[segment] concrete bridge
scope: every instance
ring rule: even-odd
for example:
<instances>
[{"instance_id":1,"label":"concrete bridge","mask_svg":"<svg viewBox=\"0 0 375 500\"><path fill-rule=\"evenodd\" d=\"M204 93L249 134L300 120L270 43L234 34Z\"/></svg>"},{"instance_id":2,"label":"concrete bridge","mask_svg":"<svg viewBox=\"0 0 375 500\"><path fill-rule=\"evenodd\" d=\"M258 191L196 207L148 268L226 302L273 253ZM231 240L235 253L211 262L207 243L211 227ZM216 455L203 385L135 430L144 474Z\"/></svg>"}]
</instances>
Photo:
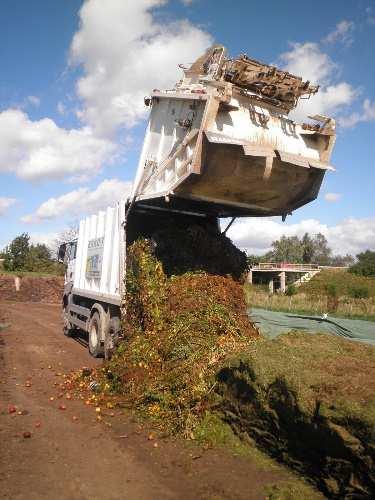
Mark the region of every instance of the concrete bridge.
<instances>
[{"instance_id":1,"label":"concrete bridge","mask_svg":"<svg viewBox=\"0 0 375 500\"><path fill-rule=\"evenodd\" d=\"M316 264L283 263L282 263L259 263L251 266L248 277L248 282L252 284L253 282L258 280L259 278L267 280L269 287L270 293L274 293L275 290L285 293L287 287L287 283L291 284L292 282L295 286L299 286L303 283L307 282L315 275L320 272L320 266Z\"/></svg>"}]
</instances>

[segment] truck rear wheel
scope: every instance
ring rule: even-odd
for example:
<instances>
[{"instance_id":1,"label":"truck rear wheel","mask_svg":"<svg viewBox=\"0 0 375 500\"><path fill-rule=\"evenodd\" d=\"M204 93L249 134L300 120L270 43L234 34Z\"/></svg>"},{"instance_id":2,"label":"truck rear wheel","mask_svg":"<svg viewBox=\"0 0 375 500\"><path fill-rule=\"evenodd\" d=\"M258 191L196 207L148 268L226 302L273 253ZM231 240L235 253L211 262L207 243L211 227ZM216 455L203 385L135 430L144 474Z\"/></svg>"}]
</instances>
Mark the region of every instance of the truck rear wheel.
<instances>
[{"instance_id":1,"label":"truck rear wheel","mask_svg":"<svg viewBox=\"0 0 375 500\"><path fill-rule=\"evenodd\" d=\"M98 312L95 312L92 316L89 323L89 351L92 356L97 358L103 356L103 347L101 343L102 335L102 324L100 316Z\"/></svg>"}]
</instances>

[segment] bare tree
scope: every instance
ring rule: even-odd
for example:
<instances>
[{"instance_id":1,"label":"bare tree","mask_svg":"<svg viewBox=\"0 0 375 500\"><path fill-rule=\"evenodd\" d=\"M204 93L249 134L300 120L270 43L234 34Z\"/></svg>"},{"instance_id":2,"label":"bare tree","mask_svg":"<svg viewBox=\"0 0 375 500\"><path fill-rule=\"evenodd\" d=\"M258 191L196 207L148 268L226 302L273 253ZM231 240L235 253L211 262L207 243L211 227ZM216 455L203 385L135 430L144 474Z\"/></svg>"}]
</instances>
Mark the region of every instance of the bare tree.
<instances>
[{"instance_id":1,"label":"bare tree","mask_svg":"<svg viewBox=\"0 0 375 500\"><path fill-rule=\"evenodd\" d=\"M52 254L57 256L58 250L61 244L64 243L70 242L78 238L79 225L78 222L73 222L59 233L57 237L51 246L51 250Z\"/></svg>"}]
</instances>

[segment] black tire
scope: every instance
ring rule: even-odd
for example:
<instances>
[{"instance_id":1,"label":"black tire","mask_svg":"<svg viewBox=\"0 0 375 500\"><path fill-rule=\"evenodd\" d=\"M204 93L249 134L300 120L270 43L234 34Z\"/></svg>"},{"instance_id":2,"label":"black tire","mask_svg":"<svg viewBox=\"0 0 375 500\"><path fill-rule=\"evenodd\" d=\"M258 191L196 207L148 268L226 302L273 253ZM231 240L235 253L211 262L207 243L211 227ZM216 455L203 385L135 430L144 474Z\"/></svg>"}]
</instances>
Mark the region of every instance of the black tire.
<instances>
[{"instance_id":1,"label":"black tire","mask_svg":"<svg viewBox=\"0 0 375 500\"><path fill-rule=\"evenodd\" d=\"M104 355L102 343L101 341L102 337L102 322L99 313L95 312L91 318L89 324L89 351L92 356L96 358L101 357Z\"/></svg>"},{"instance_id":2,"label":"black tire","mask_svg":"<svg viewBox=\"0 0 375 500\"><path fill-rule=\"evenodd\" d=\"M118 339L121 327L121 320L117 317L113 317L110 319L108 331L106 333L104 345L104 356L106 360L110 360L118 343Z\"/></svg>"}]
</instances>

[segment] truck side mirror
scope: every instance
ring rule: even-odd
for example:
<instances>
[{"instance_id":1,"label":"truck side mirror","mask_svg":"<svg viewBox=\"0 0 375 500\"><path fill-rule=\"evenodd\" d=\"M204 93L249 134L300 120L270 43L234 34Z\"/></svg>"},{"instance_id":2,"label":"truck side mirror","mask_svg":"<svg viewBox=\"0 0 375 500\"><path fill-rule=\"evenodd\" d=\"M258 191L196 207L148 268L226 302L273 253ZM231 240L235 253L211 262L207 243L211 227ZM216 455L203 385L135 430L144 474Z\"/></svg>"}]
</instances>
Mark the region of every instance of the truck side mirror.
<instances>
[{"instance_id":1,"label":"truck side mirror","mask_svg":"<svg viewBox=\"0 0 375 500\"><path fill-rule=\"evenodd\" d=\"M65 259L66 251L66 243L64 243L59 246L58 255L58 261L64 263Z\"/></svg>"}]
</instances>

